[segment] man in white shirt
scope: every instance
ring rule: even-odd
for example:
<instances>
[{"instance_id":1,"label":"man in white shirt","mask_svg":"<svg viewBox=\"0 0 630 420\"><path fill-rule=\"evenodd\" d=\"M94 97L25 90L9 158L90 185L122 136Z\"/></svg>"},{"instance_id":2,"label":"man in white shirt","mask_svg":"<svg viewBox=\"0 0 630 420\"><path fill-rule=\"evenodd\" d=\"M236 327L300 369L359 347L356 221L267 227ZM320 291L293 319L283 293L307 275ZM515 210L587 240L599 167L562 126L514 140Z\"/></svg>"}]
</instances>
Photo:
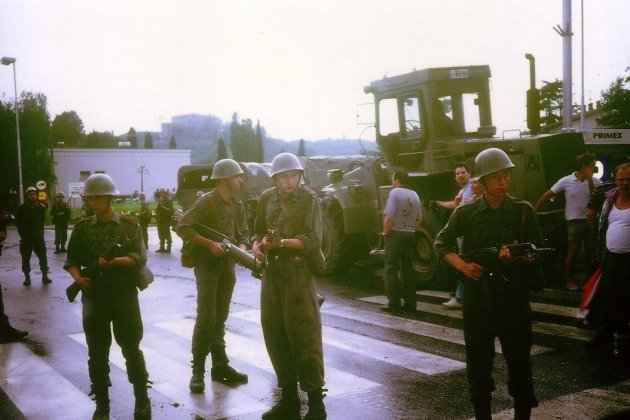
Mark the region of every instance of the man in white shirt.
<instances>
[{"instance_id":1,"label":"man in white shirt","mask_svg":"<svg viewBox=\"0 0 630 420\"><path fill-rule=\"evenodd\" d=\"M560 179L548 190L543 194L534 207L536 214L546 201L562 191L565 196L565 218L567 222L568 240L567 254L564 261L566 278L565 289L569 291L580 291L579 287L574 281L573 270L574 260L579 250L580 243L584 242L584 248L587 272L589 268L589 258L593 255L594 243L594 233L587 223L586 206L590 196L596 186L602 184L598 178L593 177L596 156L592 154L583 154L576 157L578 171Z\"/></svg>"}]
</instances>

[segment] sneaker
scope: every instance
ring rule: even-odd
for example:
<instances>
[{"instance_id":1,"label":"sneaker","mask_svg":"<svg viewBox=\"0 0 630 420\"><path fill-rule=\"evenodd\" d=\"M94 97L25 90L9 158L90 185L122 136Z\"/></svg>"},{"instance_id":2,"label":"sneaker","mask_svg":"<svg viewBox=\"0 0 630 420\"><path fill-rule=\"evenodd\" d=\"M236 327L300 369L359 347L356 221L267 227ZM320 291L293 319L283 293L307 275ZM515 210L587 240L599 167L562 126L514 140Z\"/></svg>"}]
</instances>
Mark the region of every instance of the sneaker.
<instances>
[{"instance_id":1,"label":"sneaker","mask_svg":"<svg viewBox=\"0 0 630 420\"><path fill-rule=\"evenodd\" d=\"M216 365L211 368L211 378L212 380L224 383L231 384L248 383L248 375L243 373L239 372L228 364L222 364Z\"/></svg>"},{"instance_id":2,"label":"sneaker","mask_svg":"<svg viewBox=\"0 0 630 420\"><path fill-rule=\"evenodd\" d=\"M298 398L283 397L280 401L274 405L271 409L266 412L262 414L262 420L297 420L301 419L300 412L300 402Z\"/></svg>"},{"instance_id":3,"label":"sneaker","mask_svg":"<svg viewBox=\"0 0 630 420\"><path fill-rule=\"evenodd\" d=\"M204 377L204 373L202 372L193 372L189 385L189 386L191 393L198 394L203 393L205 388Z\"/></svg>"},{"instance_id":4,"label":"sneaker","mask_svg":"<svg viewBox=\"0 0 630 420\"><path fill-rule=\"evenodd\" d=\"M443 304L441 305L448 309L454 310L458 310L463 308L463 307L462 303L458 302L456 298L451 298L449 301L441 303Z\"/></svg>"},{"instance_id":5,"label":"sneaker","mask_svg":"<svg viewBox=\"0 0 630 420\"><path fill-rule=\"evenodd\" d=\"M0 343L6 343L17 342L21 340L27 336L29 332L18 330L8 325L4 330L0 331Z\"/></svg>"}]
</instances>

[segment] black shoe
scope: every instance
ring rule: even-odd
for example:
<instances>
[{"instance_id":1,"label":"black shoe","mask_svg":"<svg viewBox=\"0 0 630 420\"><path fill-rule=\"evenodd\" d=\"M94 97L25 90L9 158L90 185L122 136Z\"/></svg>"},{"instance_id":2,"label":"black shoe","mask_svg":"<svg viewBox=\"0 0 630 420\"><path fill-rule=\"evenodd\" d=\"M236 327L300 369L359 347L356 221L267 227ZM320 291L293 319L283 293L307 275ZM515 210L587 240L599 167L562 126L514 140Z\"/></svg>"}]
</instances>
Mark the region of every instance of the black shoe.
<instances>
[{"instance_id":1,"label":"black shoe","mask_svg":"<svg viewBox=\"0 0 630 420\"><path fill-rule=\"evenodd\" d=\"M262 414L262 420L297 420L301 419L300 410L300 402L298 398L283 397L280 401L274 405L271 409L266 412Z\"/></svg>"},{"instance_id":2,"label":"black shoe","mask_svg":"<svg viewBox=\"0 0 630 420\"><path fill-rule=\"evenodd\" d=\"M211 376L212 380L228 384L248 383L248 375L237 371L226 363L222 364L216 365L211 368Z\"/></svg>"},{"instance_id":3,"label":"black shoe","mask_svg":"<svg viewBox=\"0 0 630 420\"><path fill-rule=\"evenodd\" d=\"M24 286L30 286L31 284L31 280L29 275L26 275L24 280L23 283Z\"/></svg>"},{"instance_id":4,"label":"black shoe","mask_svg":"<svg viewBox=\"0 0 630 420\"><path fill-rule=\"evenodd\" d=\"M612 350L614 339L613 337L605 337L596 335L594 338L585 344L586 349L590 351L607 351Z\"/></svg>"},{"instance_id":5,"label":"black shoe","mask_svg":"<svg viewBox=\"0 0 630 420\"><path fill-rule=\"evenodd\" d=\"M165 249L161 247L159 249L154 252L159 253L164 253L165 251Z\"/></svg>"},{"instance_id":6,"label":"black shoe","mask_svg":"<svg viewBox=\"0 0 630 420\"><path fill-rule=\"evenodd\" d=\"M0 332L0 343L7 343L16 342L20 341L28 335L28 332L24 331L18 330L10 326L8 326Z\"/></svg>"},{"instance_id":7,"label":"black shoe","mask_svg":"<svg viewBox=\"0 0 630 420\"><path fill-rule=\"evenodd\" d=\"M397 313L401 311L402 309L401 307L397 306L381 306L379 309L384 312L393 313Z\"/></svg>"},{"instance_id":8,"label":"black shoe","mask_svg":"<svg viewBox=\"0 0 630 420\"><path fill-rule=\"evenodd\" d=\"M65 247L66 246L62 246L60 250L61 253L66 253L67 251Z\"/></svg>"},{"instance_id":9,"label":"black shoe","mask_svg":"<svg viewBox=\"0 0 630 420\"><path fill-rule=\"evenodd\" d=\"M110 407L108 403L107 405L101 404L97 404L96 408L93 414L92 420L109 420L110 418L109 413L110 415Z\"/></svg>"},{"instance_id":10,"label":"black shoe","mask_svg":"<svg viewBox=\"0 0 630 420\"><path fill-rule=\"evenodd\" d=\"M322 404L310 405L307 413L305 417L304 416L304 420L326 420L327 418L327 414L325 408L325 407L322 402Z\"/></svg>"},{"instance_id":11,"label":"black shoe","mask_svg":"<svg viewBox=\"0 0 630 420\"><path fill-rule=\"evenodd\" d=\"M413 314L417 313L417 311L416 307L410 307L404 306L402 310L407 313Z\"/></svg>"},{"instance_id":12,"label":"black shoe","mask_svg":"<svg viewBox=\"0 0 630 420\"><path fill-rule=\"evenodd\" d=\"M52 283L52 278L51 280L45 272L42 276L42 284L48 284Z\"/></svg>"},{"instance_id":13,"label":"black shoe","mask_svg":"<svg viewBox=\"0 0 630 420\"><path fill-rule=\"evenodd\" d=\"M54 252L54 254L60 254L61 252L59 248L57 247Z\"/></svg>"},{"instance_id":14,"label":"black shoe","mask_svg":"<svg viewBox=\"0 0 630 420\"><path fill-rule=\"evenodd\" d=\"M204 377L204 372L193 372L189 385L189 388L192 394L199 394L204 392L205 388Z\"/></svg>"}]
</instances>

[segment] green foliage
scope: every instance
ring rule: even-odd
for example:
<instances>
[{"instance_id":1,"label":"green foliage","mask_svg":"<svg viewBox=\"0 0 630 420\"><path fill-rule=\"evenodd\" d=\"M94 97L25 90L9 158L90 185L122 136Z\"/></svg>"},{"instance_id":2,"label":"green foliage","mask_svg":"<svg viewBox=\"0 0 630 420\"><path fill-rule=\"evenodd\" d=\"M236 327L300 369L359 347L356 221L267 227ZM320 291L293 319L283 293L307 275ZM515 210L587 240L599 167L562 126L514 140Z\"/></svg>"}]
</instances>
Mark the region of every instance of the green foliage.
<instances>
[{"instance_id":1,"label":"green foliage","mask_svg":"<svg viewBox=\"0 0 630 420\"><path fill-rule=\"evenodd\" d=\"M118 140L112 133L108 132L98 132L94 131L86 136L85 144L87 148L116 148Z\"/></svg>"},{"instance_id":2,"label":"green foliage","mask_svg":"<svg viewBox=\"0 0 630 420\"><path fill-rule=\"evenodd\" d=\"M255 161L260 163L264 162L264 146L263 142L264 136L264 128L261 127L259 119L256 126L256 151L257 153Z\"/></svg>"},{"instance_id":3,"label":"green foliage","mask_svg":"<svg viewBox=\"0 0 630 420\"><path fill-rule=\"evenodd\" d=\"M610 86L608 90L602 92L602 107L604 114L602 117L596 120L599 126L605 127L624 128L630 128L630 66L625 71L629 74L624 77L618 77Z\"/></svg>"},{"instance_id":4,"label":"green foliage","mask_svg":"<svg viewBox=\"0 0 630 420\"><path fill-rule=\"evenodd\" d=\"M131 149L132 148L137 149L138 147L138 142L136 130L132 127L130 127L130 128L127 135L127 141L129 141Z\"/></svg>"},{"instance_id":5,"label":"green foliage","mask_svg":"<svg viewBox=\"0 0 630 420\"><path fill-rule=\"evenodd\" d=\"M51 127L51 132L53 144L55 145L59 142L63 142L65 147L80 147L84 144L85 135L83 122L75 111L66 111L56 116L53 121Z\"/></svg>"},{"instance_id":6,"label":"green foliage","mask_svg":"<svg viewBox=\"0 0 630 420\"><path fill-rule=\"evenodd\" d=\"M226 159L228 157L227 154L227 148L226 150L225 142L223 138L219 138L217 148L217 161L222 159Z\"/></svg>"},{"instance_id":7,"label":"green foliage","mask_svg":"<svg viewBox=\"0 0 630 420\"><path fill-rule=\"evenodd\" d=\"M20 113L19 117L20 121L20 133L22 157L22 165L24 186L34 185L37 180L42 179L52 184L53 179L53 172L51 154L51 147L52 147L49 115L47 109L47 98L43 93L23 92L20 97Z\"/></svg>"},{"instance_id":8,"label":"green foliage","mask_svg":"<svg viewBox=\"0 0 630 420\"><path fill-rule=\"evenodd\" d=\"M541 120L541 132L545 133L549 133L549 127L557 124L562 121L562 81L557 79L552 82L543 81L543 86L540 90L540 109L543 113Z\"/></svg>"},{"instance_id":9,"label":"green foliage","mask_svg":"<svg viewBox=\"0 0 630 420\"><path fill-rule=\"evenodd\" d=\"M235 160L244 162L257 161L257 155L256 134L252 125L252 119L245 119L239 122L237 113L234 113L230 127L230 136L232 155Z\"/></svg>"},{"instance_id":10,"label":"green foliage","mask_svg":"<svg viewBox=\"0 0 630 420\"><path fill-rule=\"evenodd\" d=\"M147 132L146 134L145 132L144 143L144 149L153 149L154 147L153 138L151 134L152 133Z\"/></svg>"}]
</instances>

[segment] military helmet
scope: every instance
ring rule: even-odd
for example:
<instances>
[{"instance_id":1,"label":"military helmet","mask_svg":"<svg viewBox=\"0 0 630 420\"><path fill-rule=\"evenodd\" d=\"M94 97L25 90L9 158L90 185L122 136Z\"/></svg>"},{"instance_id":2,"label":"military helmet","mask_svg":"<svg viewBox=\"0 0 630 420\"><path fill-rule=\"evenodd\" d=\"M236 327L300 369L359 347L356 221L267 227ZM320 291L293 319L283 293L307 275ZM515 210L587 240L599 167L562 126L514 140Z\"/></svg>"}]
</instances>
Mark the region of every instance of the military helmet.
<instances>
[{"instance_id":1,"label":"military helmet","mask_svg":"<svg viewBox=\"0 0 630 420\"><path fill-rule=\"evenodd\" d=\"M515 166L512 162L507 154L503 150L496 148L488 148L479 153L475 159L475 175L480 179L492 173L505 169L511 168Z\"/></svg>"},{"instance_id":2,"label":"military helmet","mask_svg":"<svg viewBox=\"0 0 630 420\"><path fill-rule=\"evenodd\" d=\"M85 197L96 196L119 195L120 193L116 188L115 184L110 176L105 174L100 173L89 176L85 182L83 196Z\"/></svg>"},{"instance_id":3,"label":"military helmet","mask_svg":"<svg viewBox=\"0 0 630 420\"><path fill-rule=\"evenodd\" d=\"M32 191L33 192L37 192L37 189L34 187L31 186L27 188L26 191L27 194Z\"/></svg>"},{"instance_id":4,"label":"military helmet","mask_svg":"<svg viewBox=\"0 0 630 420\"><path fill-rule=\"evenodd\" d=\"M291 153L285 152L279 154L273 158L272 162L271 173L272 177L277 174L284 172L295 170L299 171L303 174L303 169L298 157Z\"/></svg>"},{"instance_id":5,"label":"military helmet","mask_svg":"<svg viewBox=\"0 0 630 420\"><path fill-rule=\"evenodd\" d=\"M211 179L222 179L227 178L244 173L240 166L235 160L231 159L221 159L214 165L211 177Z\"/></svg>"},{"instance_id":6,"label":"military helmet","mask_svg":"<svg viewBox=\"0 0 630 420\"><path fill-rule=\"evenodd\" d=\"M57 197L65 197L65 193L62 191L60 191L57 193Z\"/></svg>"}]
</instances>

